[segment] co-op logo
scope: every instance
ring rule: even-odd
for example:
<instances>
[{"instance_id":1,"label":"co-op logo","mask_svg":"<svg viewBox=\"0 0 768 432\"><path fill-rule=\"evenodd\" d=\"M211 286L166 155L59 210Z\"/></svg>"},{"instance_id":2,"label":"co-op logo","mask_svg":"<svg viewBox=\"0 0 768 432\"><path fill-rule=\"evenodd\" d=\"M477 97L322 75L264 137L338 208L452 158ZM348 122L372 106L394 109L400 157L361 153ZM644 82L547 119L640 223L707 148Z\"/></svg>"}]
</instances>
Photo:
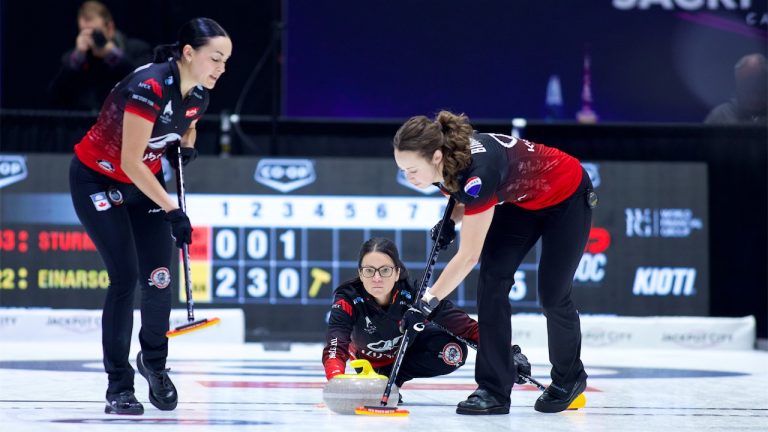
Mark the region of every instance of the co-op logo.
<instances>
[{"instance_id":1,"label":"co-op logo","mask_svg":"<svg viewBox=\"0 0 768 432\"><path fill-rule=\"evenodd\" d=\"M0 188L21 181L27 177L28 173L25 160L22 156L12 155L0 155Z\"/></svg>"},{"instance_id":2,"label":"co-op logo","mask_svg":"<svg viewBox=\"0 0 768 432\"><path fill-rule=\"evenodd\" d=\"M306 159L263 159L257 165L254 176L255 181L269 187L284 193L292 191L312 183L316 180L316 176L313 161Z\"/></svg>"}]
</instances>

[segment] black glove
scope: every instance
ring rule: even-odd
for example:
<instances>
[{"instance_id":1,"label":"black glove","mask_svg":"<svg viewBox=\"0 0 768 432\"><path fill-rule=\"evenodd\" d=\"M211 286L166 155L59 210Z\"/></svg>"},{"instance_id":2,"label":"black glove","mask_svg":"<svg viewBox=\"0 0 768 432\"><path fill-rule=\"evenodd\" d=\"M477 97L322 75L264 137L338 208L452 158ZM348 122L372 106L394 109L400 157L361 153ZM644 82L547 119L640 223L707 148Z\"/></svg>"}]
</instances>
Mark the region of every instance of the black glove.
<instances>
[{"instance_id":1,"label":"black glove","mask_svg":"<svg viewBox=\"0 0 768 432\"><path fill-rule=\"evenodd\" d=\"M441 300L437 299L437 297L432 297L429 303L425 302L423 297L417 300L414 304L414 308L415 307L420 310L425 317L429 320L434 312L439 306L441 304Z\"/></svg>"},{"instance_id":2,"label":"black glove","mask_svg":"<svg viewBox=\"0 0 768 432\"><path fill-rule=\"evenodd\" d=\"M185 213L180 209L176 209L166 213L165 220L171 223L171 234L175 241L178 248L182 248L183 244L192 244L192 239L191 234L193 230L189 219Z\"/></svg>"},{"instance_id":3,"label":"black glove","mask_svg":"<svg viewBox=\"0 0 768 432\"><path fill-rule=\"evenodd\" d=\"M442 250L447 248L455 239L456 235L455 227L455 223L452 219L448 219L445 227L442 231L439 239L437 238L437 234L440 230L440 227L442 223L442 220L437 223L431 230L431 237L433 241L437 243L438 250Z\"/></svg>"},{"instance_id":4,"label":"black glove","mask_svg":"<svg viewBox=\"0 0 768 432\"><path fill-rule=\"evenodd\" d=\"M512 345L512 356L514 364L517 370L517 377L516 384L526 384L527 380L520 375L523 374L528 377L532 376L531 375L531 367L530 363L525 355L521 351L520 347L517 345Z\"/></svg>"},{"instance_id":5,"label":"black glove","mask_svg":"<svg viewBox=\"0 0 768 432\"><path fill-rule=\"evenodd\" d=\"M198 153L197 149L193 147L181 147L178 141L171 144L169 144L166 149L166 157L171 167L178 170L178 150L180 147L181 151L182 166L185 167L197 157Z\"/></svg>"},{"instance_id":6,"label":"black glove","mask_svg":"<svg viewBox=\"0 0 768 432\"><path fill-rule=\"evenodd\" d=\"M402 318L399 322L399 329L401 333L405 333L405 329L412 328L418 332L422 331L424 328L424 324L426 321L426 316L418 309L414 307L410 307L405 313Z\"/></svg>"}]
</instances>

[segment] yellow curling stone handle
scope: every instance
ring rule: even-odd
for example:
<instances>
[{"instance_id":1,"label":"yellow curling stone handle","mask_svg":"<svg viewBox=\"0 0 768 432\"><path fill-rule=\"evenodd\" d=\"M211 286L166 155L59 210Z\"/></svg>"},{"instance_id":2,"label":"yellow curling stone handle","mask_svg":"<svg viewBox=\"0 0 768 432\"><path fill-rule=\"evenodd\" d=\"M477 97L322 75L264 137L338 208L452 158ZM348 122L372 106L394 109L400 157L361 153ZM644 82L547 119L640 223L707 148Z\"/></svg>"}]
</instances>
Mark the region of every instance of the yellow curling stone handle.
<instances>
[{"instance_id":1,"label":"yellow curling stone handle","mask_svg":"<svg viewBox=\"0 0 768 432\"><path fill-rule=\"evenodd\" d=\"M374 371L369 361L364 359L355 359L350 362L350 366L354 369L362 368L362 371L358 374L340 374L335 376L334 379L339 378L374 379L382 379L387 380L386 376L378 374Z\"/></svg>"}]
</instances>

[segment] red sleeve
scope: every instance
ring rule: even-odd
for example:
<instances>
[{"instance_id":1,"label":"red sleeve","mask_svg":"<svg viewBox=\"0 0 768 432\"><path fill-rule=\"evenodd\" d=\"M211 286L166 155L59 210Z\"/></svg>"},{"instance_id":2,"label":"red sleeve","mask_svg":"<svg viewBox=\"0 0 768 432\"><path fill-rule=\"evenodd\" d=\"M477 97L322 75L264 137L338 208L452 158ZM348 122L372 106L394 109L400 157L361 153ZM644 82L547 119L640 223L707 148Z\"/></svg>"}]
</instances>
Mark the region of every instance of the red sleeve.
<instances>
[{"instance_id":1,"label":"red sleeve","mask_svg":"<svg viewBox=\"0 0 768 432\"><path fill-rule=\"evenodd\" d=\"M350 357L349 347L351 342L351 335L354 321L353 314L353 309L350 303L343 297L337 296L331 310L326 336L326 342L323 350L322 361L325 371L327 379L344 372L346 362Z\"/></svg>"},{"instance_id":2,"label":"red sleeve","mask_svg":"<svg viewBox=\"0 0 768 432\"><path fill-rule=\"evenodd\" d=\"M163 98L163 92L162 87L155 78L148 78L143 81L131 83L129 93L126 99L125 111L139 116L146 119L151 122L154 123L160 112L164 107L162 106Z\"/></svg>"},{"instance_id":3,"label":"red sleeve","mask_svg":"<svg viewBox=\"0 0 768 432\"><path fill-rule=\"evenodd\" d=\"M333 358L325 361L324 366L326 376L327 380L331 379L335 376L339 374L343 374L345 371L345 362L343 362L337 358Z\"/></svg>"}]
</instances>

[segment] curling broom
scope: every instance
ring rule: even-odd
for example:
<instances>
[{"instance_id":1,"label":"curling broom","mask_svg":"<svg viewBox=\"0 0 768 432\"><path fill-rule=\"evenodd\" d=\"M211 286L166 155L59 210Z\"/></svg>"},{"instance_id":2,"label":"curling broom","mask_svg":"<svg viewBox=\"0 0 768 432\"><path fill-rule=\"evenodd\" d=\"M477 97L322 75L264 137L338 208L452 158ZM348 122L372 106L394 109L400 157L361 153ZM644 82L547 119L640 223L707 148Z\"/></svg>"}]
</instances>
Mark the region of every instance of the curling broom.
<instances>
[{"instance_id":1,"label":"curling broom","mask_svg":"<svg viewBox=\"0 0 768 432\"><path fill-rule=\"evenodd\" d=\"M192 295L192 284L189 260L189 245L185 243L181 247L184 272L185 291L186 295L187 321L188 322L166 332L168 338L182 335L218 324L221 318L216 317L208 319L206 318L195 320L194 313L194 303ZM183 173L183 168L181 150L180 144L177 148L177 154L178 166L176 170L176 182L179 207L186 214L186 206Z\"/></svg>"}]
</instances>

